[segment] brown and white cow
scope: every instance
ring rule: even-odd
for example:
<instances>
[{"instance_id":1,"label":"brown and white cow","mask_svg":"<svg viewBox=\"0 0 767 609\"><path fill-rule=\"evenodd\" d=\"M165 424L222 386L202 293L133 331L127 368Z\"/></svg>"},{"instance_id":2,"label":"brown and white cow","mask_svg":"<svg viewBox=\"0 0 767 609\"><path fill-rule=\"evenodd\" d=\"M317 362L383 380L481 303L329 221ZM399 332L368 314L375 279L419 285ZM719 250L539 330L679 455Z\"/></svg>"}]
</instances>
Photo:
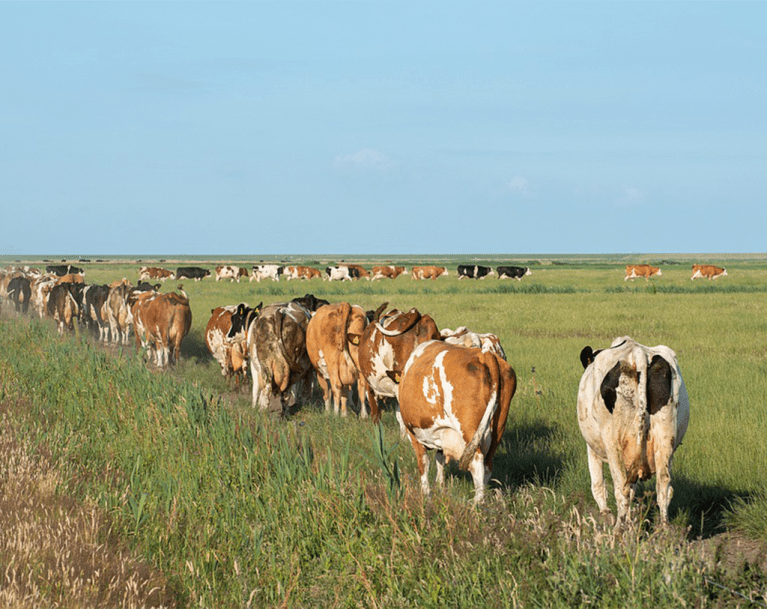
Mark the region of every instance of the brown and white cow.
<instances>
[{"instance_id":1,"label":"brown and white cow","mask_svg":"<svg viewBox=\"0 0 767 609\"><path fill-rule=\"evenodd\" d=\"M411 272L412 279L429 279L436 280L440 275L448 276L449 274L446 267L430 266L413 266Z\"/></svg>"},{"instance_id":2,"label":"brown and white cow","mask_svg":"<svg viewBox=\"0 0 767 609\"><path fill-rule=\"evenodd\" d=\"M84 277L82 274L74 273L70 273L59 277L56 281L56 284L69 283L84 284Z\"/></svg>"},{"instance_id":3,"label":"brown and white cow","mask_svg":"<svg viewBox=\"0 0 767 609\"><path fill-rule=\"evenodd\" d=\"M227 378L234 376L236 380L246 374L248 361L246 339L246 333L244 327L230 338L228 334L232 325L231 321L232 315L236 312L239 305L229 305L213 308L205 330L205 339L208 349L221 366L221 374ZM261 304L253 310L257 316L262 306Z\"/></svg>"},{"instance_id":4,"label":"brown and white cow","mask_svg":"<svg viewBox=\"0 0 767 609\"><path fill-rule=\"evenodd\" d=\"M458 345L466 347L480 348L491 352L506 360L506 355L499 338L495 334L489 333L480 334L472 331L462 325L455 330L447 328L441 330L440 334L444 343Z\"/></svg>"},{"instance_id":5,"label":"brown and white cow","mask_svg":"<svg viewBox=\"0 0 767 609\"><path fill-rule=\"evenodd\" d=\"M668 510L673 491L671 484L671 467L673 454L685 435L689 418L689 398L674 351L665 346L646 347L627 337L615 338L610 347L595 352L586 346L581 353L581 361L585 369L578 388L577 413L581 433L586 441L592 493L602 514L610 514L603 474L603 463L607 462L613 482L618 514L616 528L622 527L627 520L637 480L648 479L655 474L661 524L668 524Z\"/></svg>"},{"instance_id":6,"label":"brown and white cow","mask_svg":"<svg viewBox=\"0 0 767 609\"><path fill-rule=\"evenodd\" d=\"M370 280L370 272L360 265L356 264L346 264L347 267L353 271L355 278L365 278L366 280Z\"/></svg>"},{"instance_id":7,"label":"brown and white cow","mask_svg":"<svg viewBox=\"0 0 767 609\"><path fill-rule=\"evenodd\" d=\"M247 277L247 269L232 265L224 265L215 267L216 277L215 279L217 282L223 279L228 279L231 281L235 281L239 283L241 277Z\"/></svg>"},{"instance_id":8,"label":"brown and white cow","mask_svg":"<svg viewBox=\"0 0 767 609\"><path fill-rule=\"evenodd\" d=\"M378 279L385 278L394 279L405 272L405 267L401 266L385 265L387 266L372 266L372 272L371 281Z\"/></svg>"},{"instance_id":9,"label":"brown and white cow","mask_svg":"<svg viewBox=\"0 0 767 609\"><path fill-rule=\"evenodd\" d=\"M317 374L317 378L323 393L326 413L330 411L332 398L335 414L347 415L347 402L354 386L357 386L360 403L360 418L367 418L366 399L367 385L359 370L359 346L360 338L367 324L366 312L362 307L343 302L323 306L314 314L307 327L306 342L308 356Z\"/></svg>"},{"instance_id":10,"label":"brown and white cow","mask_svg":"<svg viewBox=\"0 0 767 609\"><path fill-rule=\"evenodd\" d=\"M706 278L710 280L715 279L720 276L727 276L727 272L726 269L712 265L694 264L692 267L692 275L691 280L698 278Z\"/></svg>"},{"instance_id":11,"label":"brown and white cow","mask_svg":"<svg viewBox=\"0 0 767 609\"><path fill-rule=\"evenodd\" d=\"M426 341L440 339L440 333L434 320L428 315L422 315L416 308L404 313L394 308L378 320L383 307L379 307L374 319L365 329L360 337L359 354L359 369L368 384L368 400L373 421L377 422L380 417L378 398L397 397L398 387L386 372L393 370L402 370L415 347Z\"/></svg>"},{"instance_id":12,"label":"brown and white cow","mask_svg":"<svg viewBox=\"0 0 767 609\"><path fill-rule=\"evenodd\" d=\"M85 286L83 283L75 283L65 282L55 284L50 287L46 303L48 317L53 318L57 323L57 328L60 335L64 334L65 329L70 332L74 332L74 323L79 317L82 304L82 293Z\"/></svg>"},{"instance_id":13,"label":"brown and white cow","mask_svg":"<svg viewBox=\"0 0 767 609\"><path fill-rule=\"evenodd\" d=\"M437 484L442 487L444 480L444 466L452 460L458 461L460 468L470 471L475 488L475 503L481 502L492 472L493 458L504 431L511 400L516 390L516 374L504 359L487 350L447 344L442 341L429 341L416 347L401 372L395 371L390 375L399 382L399 401L400 415L416 455L423 494L430 494L428 477L430 460L427 450L436 450Z\"/></svg>"},{"instance_id":14,"label":"brown and white cow","mask_svg":"<svg viewBox=\"0 0 767 609\"><path fill-rule=\"evenodd\" d=\"M641 264L637 265L626 265L626 274L624 281L631 279L632 281L636 278L642 277L649 281L650 276L656 275L661 276L662 272L660 268L645 264Z\"/></svg>"},{"instance_id":15,"label":"brown and white cow","mask_svg":"<svg viewBox=\"0 0 767 609\"><path fill-rule=\"evenodd\" d=\"M179 285L179 293L133 292L127 297L133 319L133 327L138 349L144 347L147 351L147 357L155 362L158 367L163 368L174 363L180 356L181 341L188 334L192 321L192 314L187 295Z\"/></svg>"},{"instance_id":16,"label":"brown and white cow","mask_svg":"<svg viewBox=\"0 0 767 609\"><path fill-rule=\"evenodd\" d=\"M158 267L145 267L140 268L139 275L139 281L148 281L154 279L162 281L169 279L173 280L176 278L174 273L172 271Z\"/></svg>"},{"instance_id":17,"label":"brown and white cow","mask_svg":"<svg viewBox=\"0 0 767 609\"><path fill-rule=\"evenodd\" d=\"M306 266L285 266L282 273L285 275L287 280L298 279L306 279L308 280L316 278L322 278L322 274L320 270Z\"/></svg>"}]
</instances>

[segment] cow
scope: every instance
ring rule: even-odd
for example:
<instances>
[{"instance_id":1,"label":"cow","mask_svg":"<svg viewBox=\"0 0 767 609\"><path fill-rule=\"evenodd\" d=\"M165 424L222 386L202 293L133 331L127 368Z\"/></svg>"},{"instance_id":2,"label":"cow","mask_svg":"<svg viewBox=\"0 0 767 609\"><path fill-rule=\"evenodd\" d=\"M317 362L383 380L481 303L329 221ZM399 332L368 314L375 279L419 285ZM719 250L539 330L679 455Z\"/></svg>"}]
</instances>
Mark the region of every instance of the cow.
<instances>
[{"instance_id":1,"label":"cow","mask_svg":"<svg viewBox=\"0 0 767 609\"><path fill-rule=\"evenodd\" d=\"M416 456L423 495L428 495L430 491L428 479L430 460L427 450L436 450L437 478L438 487L444 485L444 466L452 460L458 461L459 467L471 473L475 489L474 503L478 504L483 501L485 488L491 477L494 455L504 431L511 401L516 390L516 374L512 367L503 359L488 350L448 344L439 340L423 342L414 349L403 369L389 371L389 376L399 384L399 413Z\"/></svg>"},{"instance_id":2,"label":"cow","mask_svg":"<svg viewBox=\"0 0 767 609\"><path fill-rule=\"evenodd\" d=\"M440 335L443 341L448 344L453 344L468 347L480 348L487 351L494 353L504 360L507 360L505 352L498 337L494 334L489 333L479 334L470 330L463 325L455 330L447 328L441 330Z\"/></svg>"},{"instance_id":3,"label":"cow","mask_svg":"<svg viewBox=\"0 0 767 609\"><path fill-rule=\"evenodd\" d=\"M401 266L385 265L387 266L372 266L372 272L371 281L378 279L385 278L394 279L405 272L405 267Z\"/></svg>"},{"instance_id":4,"label":"cow","mask_svg":"<svg viewBox=\"0 0 767 609\"><path fill-rule=\"evenodd\" d=\"M715 279L720 276L727 276L727 272L726 269L712 265L693 264L692 269L692 275L691 280L704 277L710 280Z\"/></svg>"},{"instance_id":5,"label":"cow","mask_svg":"<svg viewBox=\"0 0 767 609\"><path fill-rule=\"evenodd\" d=\"M359 278L359 271L355 268L345 265L336 265L338 266L327 267L325 268L326 276L322 278L329 281L350 281Z\"/></svg>"},{"instance_id":6,"label":"cow","mask_svg":"<svg viewBox=\"0 0 767 609\"><path fill-rule=\"evenodd\" d=\"M231 281L236 281L238 284L241 276L247 276L247 270L238 266L232 265L226 265L222 266L217 266L215 269L216 276L215 280L218 282L222 279L228 279Z\"/></svg>"},{"instance_id":7,"label":"cow","mask_svg":"<svg viewBox=\"0 0 767 609\"><path fill-rule=\"evenodd\" d=\"M609 348L594 351L588 346L582 350L580 357L584 370L578 389L577 414L581 433L586 441L592 493L602 514L610 515L603 473L603 463L607 461L613 482L618 514L615 530L622 528L627 521L630 503L633 498L636 482L655 476L661 524L667 524L669 504L673 494L671 483L671 467L673 454L685 435L689 419L689 398L674 351L663 345L648 348L628 337L615 338Z\"/></svg>"},{"instance_id":8,"label":"cow","mask_svg":"<svg viewBox=\"0 0 767 609\"><path fill-rule=\"evenodd\" d=\"M186 278L193 279L196 281L200 281L211 274L210 270L198 267L178 267L176 271L176 278L179 279Z\"/></svg>"},{"instance_id":9,"label":"cow","mask_svg":"<svg viewBox=\"0 0 767 609\"><path fill-rule=\"evenodd\" d=\"M110 291L109 285L87 285L83 291L83 305L80 312L80 320L82 324L90 328L92 332L96 335L101 342L108 342L110 329L107 309L106 305Z\"/></svg>"},{"instance_id":10,"label":"cow","mask_svg":"<svg viewBox=\"0 0 767 609\"><path fill-rule=\"evenodd\" d=\"M82 293L85 286L81 283L61 283L51 286L47 300L47 310L48 316L54 319L57 323L57 330L60 335L64 334L65 329L71 332L74 332L74 323L79 317L80 311L82 304Z\"/></svg>"},{"instance_id":11,"label":"cow","mask_svg":"<svg viewBox=\"0 0 767 609\"><path fill-rule=\"evenodd\" d=\"M113 344L129 345L129 336L133 326L133 318L128 301L132 293L148 291L156 292L160 285L151 286L145 282L136 287L132 286L126 279L111 287L107 299L106 308L107 318L110 328L110 339Z\"/></svg>"},{"instance_id":12,"label":"cow","mask_svg":"<svg viewBox=\"0 0 767 609\"><path fill-rule=\"evenodd\" d=\"M75 273L70 273L59 277L56 281L57 284L66 283L71 283L84 284L84 278L83 274Z\"/></svg>"},{"instance_id":13,"label":"cow","mask_svg":"<svg viewBox=\"0 0 767 609\"><path fill-rule=\"evenodd\" d=\"M355 278L365 278L366 280L370 280L370 272L365 269L361 266L356 264L346 264L347 267L355 274Z\"/></svg>"},{"instance_id":14,"label":"cow","mask_svg":"<svg viewBox=\"0 0 767 609\"><path fill-rule=\"evenodd\" d=\"M46 265L46 272L60 277L69 274L77 274L84 275L84 272L82 268L77 267L70 265L67 264L63 265Z\"/></svg>"},{"instance_id":15,"label":"cow","mask_svg":"<svg viewBox=\"0 0 767 609\"><path fill-rule=\"evenodd\" d=\"M373 321L367 325L359 340L359 369L368 384L368 399L371 417L375 423L381 418L377 398L397 397L397 386L387 374L389 370L402 369L416 346L426 341L440 339L440 333L434 320L428 315L423 315L415 308L405 313L394 308L381 317L385 303L377 312Z\"/></svg>"},{"instance_id":16,"label":"cow","mask_svg":"<svg viewBox=\"0 0 767 609\"><path fill-rule=\"evenodd\" d=\"M496 271L499 279L510 278L514 278L521 282L522 276L527 276L532 274L530 269L527 267L513 266L505 265L503 266L497 266Z\"/></svg>"},{"instance_id":17,"label":"cow","mask_svg":"<svg viewBox=\"0 0 767 609\"><path fill-rule=\"evenodd\" d=\"M176 362L180 355L181 342L188 333L192 322L192 315L188 297L181 286L178 287L180 293L158 293L153 291L143 292L133 291L128 298L128 304L131 310L137 350L144 348L148 359L156 364L160 369Z\"/></svg>"},{"instance_id":18,"label":"cow","mask_svg":"<svg viewBox=\"0 0 767 609\"><path fill-rule=\"evenodd\" d=\"M624 281L630 279L633 281L635 278L642 277L647 281L651 276L655 275L662 276L662 272L660 268L645 264L638 265L626 265L626 274Z\"/></svg>"},{"instance_id":19,"label":"cow","mask_svg":"<svg viewBox=\"0 0 767 609\"><path fill-rule=\"evenodd\" d=\"M247 360L246 335L244 328L239 332L230 338L228 334L231 327L231 317L237 310L239 306L248 306L243 303L240 305L231 305L217 307L211 310L211 315L205 330L205 337L206 345L213 356L219 363L222 375L227 378L234 376L236 381L247 372ZM264 305L260 304L252 310L256 316Z\"/></svg>"},{"instance_id":20,"label":"cow","mask_svg":"<svg viewBox=\"0 0 767 609\"><path fill-rule=\"evenodd\" d=\"M252 406L285 416L297 401L297 394L302 384L305 393L309 385L309 374L312 368L306 348L306 328L315 310L302 305L302 301L317 307L323 306L321 300L307 295L301 299L264 306L256 316L252 310L241 303L232 317L228 336L232 338L245 327L247 338L247 348L253 385Z\"/></svg>"},{"instance_id":21,"label":"cow","mask_svg":"<svg viewBox=\"0 0 767 609\"><path fill-rule=\"evenodd\" d=\"M309 280L315 278L322 278L322 274L319 269L315 269L307 266L287 266L283 268L283 273L286 277L287 280L298 279L305 279Z\"/></svg>"},{"instance_id":22,"label":"cow","mask_svg":"<svg viewBox=\"0 0 767 609\"><path fill-rule=\"evenodd\" d=\"M50 291L56 281L56 275L46 273L34 279L31 284L31 301L40 319L44 319L47 309L47 302Z\"/></svg>"},{"instance_id":23,"label":"cow","mask_svg":"<svg viewBox=\"0 0 767 609\"><path fill-rule=\"evenodd\" d=\"M11 278L8 284L6 293L8 298L14 303L15 311L18 313L27 314L31 298L31 287L30 280L25 276L20 275Z\"/></svg>"},{"instance_id":24,"label":"cow","mask_svg":"<svg viewBox=\"0 0 767 609\"><path fill-rule=\"evenodd\" d=\"M330 411L332 397L335 415L347 416L347 401L353 387L357 386L360 403L360 418L367 418L367 411L365 405L367 386L365 380L359 372L359 339L367 323L366 311L361 307L343 302L326 305L320 308L308 323L306 335L306 345L308 356L317 374L317 378L323 393L326 413Z\"/></svg>"},{"instance_id":25,"label":"cow","mask_svg":"<svg viewBox=\"0 0 767 609\"><path fill-rule=\"evenodd\" d=\"M251 283L254 279L260 283L261 279L270 279L273 281L279 281L280 274L281 276L285 267L273 264L263 264L261 265L253 265L253 269L249 280Z\"/></svg>"},{"instance_id":26,"label":"cow","mask_svg":"<svg viewBox=\"0 0 767 609\"><path fill-rule=\"evenodd\" d=\"M145 267L140 268L139 275L139 281L147 281L153 279L164 281L168 279L175 280L176 278L175 274L169 270L157 267Z\"/></svg>"},{"instance_id":27,"label":"cow","mask_svg":"<svg viewBox=\"0 0 767 609\"><path fill-rule=\"evenodd\" d=\"M468 278L479 279L483 279L487 276L493 276L495 273L491 267L476 265L459 265L457 268L458 279Z\"/></svg>"},{"instance_id":28,"label":"cow","mask_svg":"<svg viewBox=\"0 0 767 609\"><path fill-rule=\"evenodd\" d=\"M444 267L430 266L413 266L411 272L411 277L414 279L429 279L436 280L440 275L449 276L448 270Z\"/></svg>"}]
</instances>

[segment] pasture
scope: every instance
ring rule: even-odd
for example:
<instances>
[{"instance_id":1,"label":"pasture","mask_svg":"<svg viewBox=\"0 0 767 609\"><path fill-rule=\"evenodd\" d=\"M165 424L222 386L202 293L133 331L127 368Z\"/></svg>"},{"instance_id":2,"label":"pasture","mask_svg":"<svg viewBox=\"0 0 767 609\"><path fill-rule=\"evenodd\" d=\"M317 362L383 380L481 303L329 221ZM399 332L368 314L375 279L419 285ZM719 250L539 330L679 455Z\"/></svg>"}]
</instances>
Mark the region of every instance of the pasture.
<instances>
[{"instance_id":1,"label":"pasture","mask_svg":"<svg viewBox=\"0 0 767 609\"><path fill-rule=\"evenodd\" d=\"M15 417L18 439L44 452L62 474L56 490L102 511L121 540L167 581L155 604L213 607L256 606L378 606L385 607L626 605L625 600L639 595L672 605L737 606L745 596L767 604L767 575L757 567L767 547L767 404L767 257L698 257L693 261L722 263L730 274L715 281L690 280L690 259L645 260L663 268L662 277L623 282L625 260L615 257L470 260L479 264L521 264L533 270L524 280L457 280L457 258L436 258L426 263L447 265L451 276L416 282L408 276L374 282L272 281L248 282L182 281L193 311L192 329L182 345L182 362L165 374L148 368L128 349L100 349L79 337L59 339L48 322L22 323L5 312L0 323L0 391L4 418ZM411 446L400 438L392 409L385 410L380 428L353 415L343 420L324 414L319 396L296 409L288 421L269 418L251 408L249 390L224 380L205 347L203 331L213 306L281 302L308 293L373 309L382 304L429 313L441 328L462 326L498 335L519 380L504 438L496 458L490 496L482 508L472 509L470 476L451 467L445 491L423 500ZM690 396L691 424L674 460L670 531L657 530L653 480L641 485L633 516L640 526L619 540L601 520L590 492L586 450L574 413L581 368L579 353L586 344L599 349L624 334L647 345L666 344L675 350ZM763 550L755 565L714 560L723 533L752 541ZM125 277L136 282L140 263L85 263L87 283L102 283ZM360 258L354 262L412 265L413 260L382 261ZM320 267L340 260L291 261ZM161 291L174 290L179 281L167 281ZM189 262L213 269L213 262Z\"/></svg>"}]
</instances>

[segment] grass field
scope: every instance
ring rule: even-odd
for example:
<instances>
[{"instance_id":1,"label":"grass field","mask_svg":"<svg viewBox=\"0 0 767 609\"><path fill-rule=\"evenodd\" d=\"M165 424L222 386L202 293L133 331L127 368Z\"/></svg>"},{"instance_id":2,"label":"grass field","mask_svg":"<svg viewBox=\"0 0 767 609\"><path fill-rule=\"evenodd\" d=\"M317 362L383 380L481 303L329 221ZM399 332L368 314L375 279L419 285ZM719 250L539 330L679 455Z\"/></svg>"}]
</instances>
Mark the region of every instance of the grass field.
<instances>
[{"instance_id":1,"label":"grass field","mask_svg":"<svg viewBox=\"0 0 767 609\"><path fill-rule=\"evenodd\" d=\"M674 606L747 606L741 595L767 605L767 575L757 565L767 563L767 442L767 256L666 256L642 257L419 258L429 263L447 264L452 276L419 283L407 277L377 282L183 282L192 304L193 327L183 346L183 362L167 374L149 370L131 351L102 350L81 339L59 339L49 322L24 323L4 315L0 333L0 403L21 445L46 459L56 472L56 493L96 509L147 576L145 604L216 607L265 606L376 606L387 607L624 605L638 595ZM393 307L429 312L441 328L463 325L499 336L520 381L493 474L495 491L481 509L470 508L472 484L467 474L452 469L447 489L425 502L420 495L411 446L400 440L392 411L385 411L380 429L353 416L343 420L324 415L318 400L301 406L289 421L273 420L251 409L249 391L226 383L204 346L203 330L213 306L281 301L307 293L372 309L386 300ZM620 540L600 520L590 492L585 447L575 417L576 391L582 370L578 356L583 346L601 347L626 334L647 345L666 344L676 351L690 396L691 424L674 461L670 532L655 528L654 482L643 485L634 517L642 524ZM533 274L522 281L458 281L454 266L468 262L530 264ZM135 282L140 263L121 260L85 263L87 283L107 282L125 276ZM663 267L663 276L624 283L624 264L644 261ZM729 275L713 282L689 279L692 261L726 265ZM733 537L758 550L752 561L724 559L728 550L716 540ZM323 266L341 259L303 257L290 263ZM413 259L364 259L360 263L412 263ZM0 568L9 566L9 552L0 542ZM178 282L166 282L163 291L174 289ZM233 256L220 262L245 262Z\"/></svg>"}]
</instances>

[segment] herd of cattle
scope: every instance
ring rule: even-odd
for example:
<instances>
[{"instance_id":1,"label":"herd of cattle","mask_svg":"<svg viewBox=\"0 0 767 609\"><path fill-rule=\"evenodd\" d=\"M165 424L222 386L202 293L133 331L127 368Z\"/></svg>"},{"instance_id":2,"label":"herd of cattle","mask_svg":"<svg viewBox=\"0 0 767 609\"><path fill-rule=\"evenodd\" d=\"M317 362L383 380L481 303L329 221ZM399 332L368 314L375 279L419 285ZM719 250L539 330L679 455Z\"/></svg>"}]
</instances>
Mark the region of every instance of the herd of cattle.
<instances>
[{"instance_id":1,"label":"herd of cattle","mask_svg":"<svg viewBox=\"0 0 767 609\"><path fill-rule=\"evenodd\" d=\"M472 474L476 502L481 502L492 471L493 458L503 433L518 381L496 334L474 332L465 327L440 330L429 314L387 308L386 302L372 312L347 302L332 303L309 294L286 302L252 307L244 303L213 308L205 330L205 343L226 377L251 377L253 406L283 414L311 393L315 382L320 385L326 410L346 416L350 400L358 400L360 417L381 418L379 401L392 398L402 435L408 437L415 451L423 493L429 494L429 451L436 451L436 484L443 485L445 464L453 460ZM666 346L647 347L623 336L604 349L585 347L580 355L584 370L578 391L577 408L579 425L587 445L592 492L601 512L608 513L602 463L609 463L618 510L617 527L625 523L635 483L656 474L661 523L666 523L671 495L670 470L673 454L686 432L690 405L675 353ZM108 285L86 285L82 268L62 265L47 267L45 274L25 267L0 270L0 306L8 300L23 314L31 304L40 316L54 319L61 334L78 324L91 330L100 341L128 345L130 333L159 368L173 363L179 357L181 341L191 328L192 314L186 292L159 293L160 284L148 284L147 280L202 278L211 271L185 266L172 273L156 268L142 267L136 287L125 278ZM395 277L405 271L403 267L374 267L372 273L353 265L326 268L326 279ZM300 267L254 266L250 279L306 277ZM459 277L481 278L494 273L489 267L459 266ZM627 266L626 280L661 273L649 265ZM249 275L234 266L217 267L216 279L235 279ZM725 269L695 264L692 277L726 275ZM446 275L445 267L413 267L413 278L434 278L433 268ZM498 267L498 277L530 274L524 267Z\"/></svg>"}]
</instances>

